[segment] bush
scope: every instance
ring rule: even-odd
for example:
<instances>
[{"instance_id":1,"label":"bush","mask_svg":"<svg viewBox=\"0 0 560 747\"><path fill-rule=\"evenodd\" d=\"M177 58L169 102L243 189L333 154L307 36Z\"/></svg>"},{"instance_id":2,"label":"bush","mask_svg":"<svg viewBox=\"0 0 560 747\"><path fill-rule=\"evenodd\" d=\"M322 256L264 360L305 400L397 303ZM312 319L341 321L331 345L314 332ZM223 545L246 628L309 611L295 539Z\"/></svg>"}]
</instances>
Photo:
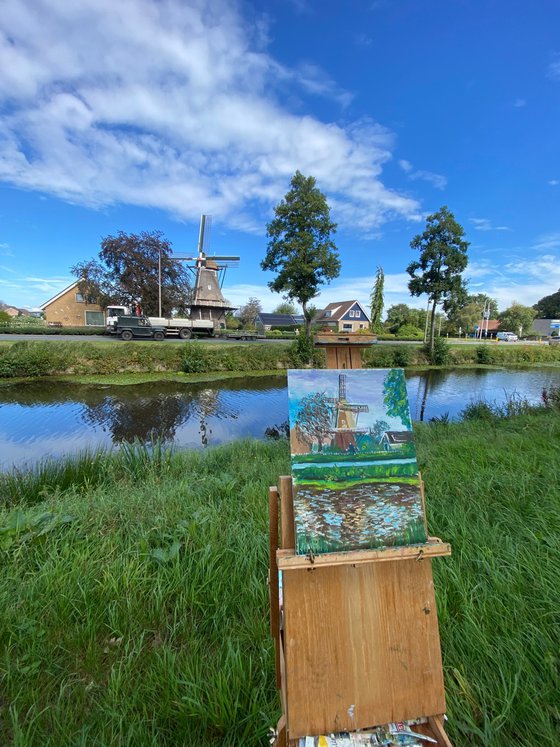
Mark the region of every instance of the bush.
<instances>
[{"instance_id":1,"label":"bush","mask_svg":"<svg viewBox=\"0 0 560 747\"><path fill-rule=\"evenodd\" d=\"M477 363L484 364L488 364L492 362L492 351L488 345L481 345L476 347L476 359Z\"/></svg>"},{"instance_id":2,"label":"bush","mask_svg":"<svg viewBox=\"0 0 560 747\"><path fill-rule=\"evenodd\" d=\"M396 337L399 339L423 340L424 334L422 330L415 326L410 324L406 324L401 327L397 330Z\"/></svg>"},{"instance_id":3,"label":"bush","mask_svg":"<svg viewBox=\"0 0 560 747\"><path fill-rule=\"evenodd\" d=\"M424 351L429 361L433 365L438 365L443 366L448 364L451 358L450 351L450 346L444 337L436 337L434 341L434 346L432 351L427 343L424 347Z\"/></svg>"},{"instance_id":4,"label":"bush","mask_svg":"<svg viewBox=\"0 0 560 747\"><path fill-rule=\"evenodd\" d=\"M209 353L208 349L205 348L196 342L192 342L187 345L183 358L182 366L185 373L204 373L212 370Z\"/></svg>"},{"instance_id":5,"label":"bush","mask_svg":"<svg viewBox=\"0 0 560 747\"><path fill-rule=\"evenodd\" d=\"M484 401L480 400L478 401L474 401L470 403L461 411L460 415L461 419L468 421L473 420L478 420L491 421L495 420L496 415L491 405Z\"/></svg>"},{"instance_id":6,"label":"bush","mask_svg":"<svg viewBox=\"0 0 560 747\"><path fill-rule=\"evenodd\" d=\"M405 367L409 365L411 360L411 349L407 346L400 346L394 350L393 358L393 362L394 366L399 367Z\"/></svg>"}]
</instances>

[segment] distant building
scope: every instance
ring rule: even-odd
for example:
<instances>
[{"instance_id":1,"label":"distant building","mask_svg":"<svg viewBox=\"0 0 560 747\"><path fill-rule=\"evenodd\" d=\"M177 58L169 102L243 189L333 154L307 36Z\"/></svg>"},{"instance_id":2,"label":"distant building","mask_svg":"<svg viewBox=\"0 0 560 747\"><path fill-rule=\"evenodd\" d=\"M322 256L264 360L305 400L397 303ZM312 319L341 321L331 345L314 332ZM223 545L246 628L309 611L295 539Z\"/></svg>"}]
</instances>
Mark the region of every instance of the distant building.
<instances>
[{"instance_id":1,"label":"distant building","mask_svg":"<svg viewBox=\"0 0 560 747\"><path fill-rule=\"evenodd\" d=\"M269 331L274 328L287 327L297 328L305 324L305 320L303 315L297 315L270 313L261 312L257 315L256 322L257 329L264 329L264 331Z\"/></svg>"},{"instance_id":2,"label":"distant building","mask_svg":"<svg viewBox=\"0 0 560 747\"><path fill-rule=\"evenodd\" d=\"M369 329L370 323L370 318L360 303L356 300L351 301L337 302L330 304L314 318L313 323L321 327L331 327L337 331L342 332L354 332L361 329Z\"/></svg>"},{"instance_id":3,"label":"distant building","mask_svg":"<svg viewBox=\"0 0 560 747\"><path fill-rule=\"evenodd\" d=\"M535 335L541 337L548 337L552 336L553 332L558 332L557 328L552 329L551 324L554 323L558 323L558 320L548 319L535 319L532 324L530 334Z\"/></svg>"},{"instance_id":4,"label":"distant building","mask_svg":"<svg viewBox=\"0 0 560 747\"><path fill-rule=\"evenodd\" d=\"M15 317L18 316L20 312L17 308L11 307L7 307L3 309L2 310L6 313L11 317Z\"/></svg>"},{"instance_id":5,"label":"distant building","mask_svg":"<svg viewBox=\"0 0 560 747\"><path fill-rule=\"evenodd\" d=\"M495 338L498 331L500 331L500 324L501 324L499 320L489 319L484 321L484 325L482 331L482 339ZM480 332L479 330L475 331L475 336L479 336Z\"/></svg>"},{"instance_id":6,"label":"distant building","mask_svg":"<svg viewBox=\"0 0 560 747\"><path fill-rule=\"evenodd\" d=\"M80 292L76 281L39 307L44 313L47 324L53 326L77 327L88 326L105 326L105 320L103 310L98 304L89 302Z\"/></svg>"}]
</instances>

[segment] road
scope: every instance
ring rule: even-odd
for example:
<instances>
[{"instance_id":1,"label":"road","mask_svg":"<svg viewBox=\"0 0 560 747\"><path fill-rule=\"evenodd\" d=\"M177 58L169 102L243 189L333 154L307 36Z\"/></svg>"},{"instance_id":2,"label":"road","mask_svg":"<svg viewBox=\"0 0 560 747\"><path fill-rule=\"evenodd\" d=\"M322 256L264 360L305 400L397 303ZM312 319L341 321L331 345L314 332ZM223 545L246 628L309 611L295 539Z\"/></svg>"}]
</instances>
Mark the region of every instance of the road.
<instances>
[{"instance_id":1,"label":"road","mask_svg":"<svg viewBox=\"0 0 560 747\"><path fill-rule=\"evenodd\" d=\"M0 341L11 342L29 340L43 341L48 340L75 341L89 341L125 344L118 338L111 336L69 335L12 334L0 334ZM536 341L501 342L470 339L451 339L449 343L454 344L478 345L485 344L505 346L520 345L532 345L547 344ZM216 344L238 342L242 344L255 344L255 340L244 341L202 337L201 341ZM418 341L389 340L380 342L377 344L390 344L419 345ZM291 340L268 338L266 342L290 344ZM165 341L175 343L184 343L185 341L177 337L168 337ZM135 340L143 343L147 340Z\"/></svg>"}]
</instances>

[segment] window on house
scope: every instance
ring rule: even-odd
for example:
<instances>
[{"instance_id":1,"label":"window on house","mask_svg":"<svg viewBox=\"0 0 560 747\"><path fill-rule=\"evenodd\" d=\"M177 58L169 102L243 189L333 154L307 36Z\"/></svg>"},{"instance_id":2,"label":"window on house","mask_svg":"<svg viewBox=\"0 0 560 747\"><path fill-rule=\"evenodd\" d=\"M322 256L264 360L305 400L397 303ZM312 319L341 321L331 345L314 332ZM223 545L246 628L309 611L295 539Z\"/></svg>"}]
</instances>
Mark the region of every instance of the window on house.
<instances>
[{"instance_id":1,"label":"window on house","mask_svg":"<svg viewBox=\"0 0 560 747\"><path fill-rule=\"evenodd\" d=\"M353 318L354 316L354 312L355 311L351 310L349 312L349 317Z\"/></svg>"},{"instance_id":2,"label":"window on house","mask_svg":"<svg viewBox=\"0 0 560 747\"><path fill-rule=\"evenodd\" d=\"M361 311L357 310L354 312L355 318L360 318L360 312Z\"/></svg>"},{"instance_id":3,"label":"window on house","mask_svg":"<svg viewBox=\"0 0 560 747\"><path fill-rule=\"evenodd\" d=\"M328 311L325 311L324 316L326 318L330 317L332 312L330 310L326 310Z\"/></svg>"},{"instance_id":4,"label":"window on house","mask_svg":"<svg viewBox=\"0 0 560 747\"><path fill-rule=\"evenodd\" d=\"M353 329L353 325L350 323L344 323L343 325L343 329L347 330L345 329L351 330Z\"/></svg>"},{"instance_id":5,"label":"window on house","mask_svg":"<svg viewBox=\"0 0 560 747\"><path fill-rule=\"evenodd\" d=\"M85 303L85 300L83 294L79 293L76 293L75 295L75 299L77 303Z\"/></svg>"}]
</instances>

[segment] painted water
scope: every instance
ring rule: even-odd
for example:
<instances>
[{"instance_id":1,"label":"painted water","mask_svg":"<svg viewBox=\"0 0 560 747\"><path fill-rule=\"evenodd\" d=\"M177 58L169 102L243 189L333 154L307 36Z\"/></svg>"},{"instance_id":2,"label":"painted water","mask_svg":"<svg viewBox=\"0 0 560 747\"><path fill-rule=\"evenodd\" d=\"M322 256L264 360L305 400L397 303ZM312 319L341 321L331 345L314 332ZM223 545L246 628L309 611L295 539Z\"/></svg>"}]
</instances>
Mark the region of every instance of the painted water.
<instances>
[{"instance_id":1,"label":"painted water","mask_svg":"<svg viewBox=\"0 0 560 747\"><path fill-rule=\"evenodd\" d=\"M288 401L285 376L264 378L259 377L189 385L166 382L129 386L87 385L42 381L13 384L6 382L0 387L0 470L36 462L46 457L58 457L74 454L86 448L116 448L121 442L130 442L137 438L146 442L156 438L179 448L203 448L245 436L261 438L276 434L288 416ZM479 399L500 403L508 396L517 395L538 403L543 387L560 386L560 368L540 367L527 369L463 369L407 373L407 387L413 420L427 420L447 414L454 418L469 402Z\"/></svg>"},{"instance_id":2,"label":"painted water","mask_svg":"<svg viewBox=\"0 0 560 747\"><path fill-rule=\"evenodd\" d=\"M324 487L298 486L294 500L294 511L297 517L297 552L307 554L311 548L314 552L337 551L407 545L424 542L426 538L422 505L418 485L395 483L369 483L338 489Z\"/></svg>"}]
</instances>

